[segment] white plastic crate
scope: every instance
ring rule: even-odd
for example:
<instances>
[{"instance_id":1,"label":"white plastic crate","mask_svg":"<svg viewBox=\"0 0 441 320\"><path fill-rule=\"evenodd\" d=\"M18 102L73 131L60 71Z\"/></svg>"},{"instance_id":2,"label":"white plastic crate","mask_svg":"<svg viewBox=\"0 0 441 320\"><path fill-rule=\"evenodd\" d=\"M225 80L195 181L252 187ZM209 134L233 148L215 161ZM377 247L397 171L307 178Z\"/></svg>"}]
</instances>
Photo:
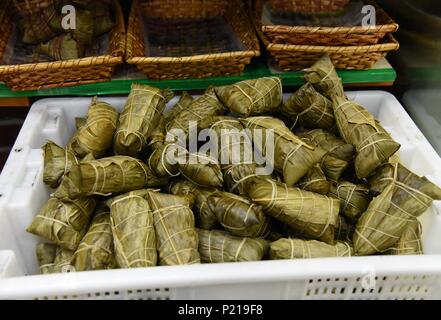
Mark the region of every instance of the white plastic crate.
<instances>
[{"instance_id":1,"label":"white plastic crate","mask_svg":"<svg viewBox=\"0 0 441 320\"><path fill-rule=\"evenodd\" d=\"M24 231L49 196L49 189L42 183L43 165L41 146L49 139L64 146L74 131L74 117L85 116L91 98L42 99L33 105L0 178L0 299L441 299L441 203L436 203L422 218L424 233L425 256L382 256L299 260L295 261L269 261L246 263L183 266L179 267L158 267L142 269L104 271L37 276L38 270L34 247L40 240ZM441 185L441 160L396 99L389 93L378 91L348 93L349 97L362 104L373 113L402 145L401 154L403 163L418 174L425 176ZM126 98L102 98L121 110Z\"/></svg>"}]
</instances>

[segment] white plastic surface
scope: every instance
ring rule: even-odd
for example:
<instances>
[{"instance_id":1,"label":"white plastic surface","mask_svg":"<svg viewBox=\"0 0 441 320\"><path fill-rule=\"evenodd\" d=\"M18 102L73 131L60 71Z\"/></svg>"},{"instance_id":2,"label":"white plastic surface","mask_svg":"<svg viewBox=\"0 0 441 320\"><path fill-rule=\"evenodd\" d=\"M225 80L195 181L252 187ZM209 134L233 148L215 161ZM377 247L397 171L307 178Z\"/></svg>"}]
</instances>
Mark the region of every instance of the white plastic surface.
<instances>
[{"instance_id":1,"label":"white plastic surface","mask_svg":"<svg viewBox=\"0 0 441 320\"><path fill-rule=\"evenodd\" d=\"M322 299L441 299L441 203L436 203L422 218L425 256L383 256L287 261L265 261L261 262L173 267L158 267L142 269L104 271L37 276L38 270L35 254L35 245L42 240L25 232L35 215L49 196L49 190L42 182L43 163L41 146L49 139L64 146L74 131L74 118L86 115L91 98L42 99L33 105L0 178L0 299ZM402 145L401 154L402 162L415 172L441 185L440 158L427 141L396 99L388 93L379 91L349 92L349 97L360 103L372 112ZM126 98L102 98L119 109L123 108Z\"/></svg>"},{"instance_id":2,"label":"white plastic surface","mask_svg":"<svg viewBox=\"0 0 441 320\"><path fill-rule=\"evenodd\" d=\"M441 109L440 105L441 101L441 91L433 89L420 89L416 90L411 90L405 93L403 97L403 101L412 118L427 138L437 152L441 155Z\"/></svg>"}]
</instances>

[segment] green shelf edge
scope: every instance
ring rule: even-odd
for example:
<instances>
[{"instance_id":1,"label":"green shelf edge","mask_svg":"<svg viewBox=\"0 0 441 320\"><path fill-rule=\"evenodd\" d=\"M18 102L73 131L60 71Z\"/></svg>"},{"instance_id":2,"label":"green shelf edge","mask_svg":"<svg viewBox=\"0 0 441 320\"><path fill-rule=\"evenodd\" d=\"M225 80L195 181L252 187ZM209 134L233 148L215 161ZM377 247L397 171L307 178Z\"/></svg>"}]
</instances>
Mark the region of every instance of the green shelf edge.
<instances>
[{"instance_id":1,"label":"green shelf edge","mask_svg":"<svg viewBox=\"0 0 441 320\"><path fill-rule=\"evenodd\" d=\"M31 91L22 91L14 92L9 89L2 83L0 83L0 98L38 97L51 96L71 96L118 95L129 94L132 82L141 83L163 88L169 88L176 91L185 90L203 90L212 85L217 86L226 85L244 80L273 75L281 77L285 86L301 86L304 82L302 78L303 72L272 73L268 67L262 61L258 61L247 67L241 76L233 76L217 77L198 79L176 80L152 81L144 79L138 80L115 80L91 84L80 85L64 88L60 88ZM360 84L360 85L372 83L393 83L396 79L397 75L393 68L377 68L379 69L359 70L339 70L338 73L344 84Z\"/></svg>"}]
</instances>

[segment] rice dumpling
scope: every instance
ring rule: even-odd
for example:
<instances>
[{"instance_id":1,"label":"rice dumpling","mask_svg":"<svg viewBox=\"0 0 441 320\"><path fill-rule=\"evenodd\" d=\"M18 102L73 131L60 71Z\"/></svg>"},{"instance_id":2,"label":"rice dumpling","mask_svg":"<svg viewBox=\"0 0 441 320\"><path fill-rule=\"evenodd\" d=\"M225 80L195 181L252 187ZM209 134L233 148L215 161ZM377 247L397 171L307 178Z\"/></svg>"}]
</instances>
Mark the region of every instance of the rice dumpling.
<instances>
[{"instance_id":1,"label":"rice dumpling","mask_svg":"<svg viewBox=\"0 0 441 320\"><path fill-rule=\"evenodd\" d=\"M343 85L341 81L329 56L330 55L324 55L312 66L304 70L305 72L305 77L306 81L313 85L318 92L322 94L331 99L333 97L340 97L345 98L346 96L344 92Z\"/></svg>"},{"instance_id":2,"label":"rice dumpling","mask_svg":"<svg viewBox=\"0 0 441 320\"><path fill-rule=\"evenodd\" d=\"M198 250L198 235L195 226L195 221L193 213L189 206L189 200L185 197L166 194L153 191L148 191L148 200L153 211L153 216L157 239L157 248L159 253L160 265L177 265L196 264L200 263L200 258Z\"/></svg>"},{"instance_id":3,"label":"rice dumpling","mask_svg":"<svg viewBox=\"0 0 441 320\"><path fill-rule=\"evenodd\" d=\"M320 162L321 167L328 178L334 181L338 181L346 170L351 164L355 150L354 146L350 144L346 144L343 140L336 137L332 134L326 131L319 129L311 131L305 132L299 136L307 141L311 145L319 147L327 152Z\"/></svg>"},{"instance_id":4,"label":"rice dumpling","mask_svg":"<svg viewBox=\"0 0 441 320\"><path fill-rule=\"evenodd\" d=\"M42 274L49 274L53 273L54 263L58 246L54 244L45 243L41 243L37 245L36 250L37 259L41 275Z\"/></svg>"},{"instance_id":5,"label":"rice dumpling","mask_svg":"<svg viewBox=\"0 0 441 320\"><path fill-rule=\"evenodd\" d=\"M406 228L395 246L389 249L387 252L392 255L420 255L424 254L423 247L422 238L421 240L422 232L422 227L420 222L416 218L414 221L410 222Z\"/></svg>"},{"instance_id":6,"label":"rice dumpling","mask_svg":"<svg viewBox=\"0 0 441 320\"><path fill-rule=\"evenodd\" d=\"M370 195L369 189L367 186L359 184L357 185L353 183L346 181L340 181L340 182L332 184L330 191L328 195L330 197L338 199L341 201L341 212L348 218L352 221L356 222L360 217L367 209L372 198Z\"/></svg>"},{"instance_id":7,"label":"rice dumpling","mask_svg":"<svg viewBox=\"0 0 441 320\"><path fill-rule=\"evenodd\" d=\"M374 118L366 109L352 101L345 100L344 98L336 97L334 100L334 111L340 133L346 142L352 144L356 147L355 169L358 179L368 178L376 169L391 158L400 148L400 144L394 141L390 135Z\"/></svg>"},{"instance_id":8,"label":"rice dumpling","mask_svg":"<svg viewBox=\"0 0 441 320\"><path fill-rule=\"evenodd\" d=\"M275 112L282 103L283 96L281 79L277 77L264 77L258 79L241 81L235 84L216 88L215 90L217 95L224 105L232 112L244 117L261 115Z\"/></svg>"},{"instance_id":9,"label":"rice dumpling","mask_svg":"<svg viewBox=\"0 0 441 320\"><path fill-rule=\"evenodd\" d=\"M62 34L57 36L46 43L41 44L38 48L39 51L47 55L55 61L70 60L78 59L82 57L84 53L84 49L80 43L76 40L75 40L71 34Z\"/></svg>"},{"instance_id":10,"label":"rice dumpling","mask_svg":"<svg viewBox=\"0 0 441 320\"><path fill-rule=\"evenodd\" d=\"M357 225L354 237L354 248L357 255L369 255L385 251L394 246L399 240L408 225L430 208L434 200L441 200L441 189L430 181L413 173L403 166L399 164L392 165L386 163L378 172L376 176L371 179L370 184L374 194L381 192L377 197L372 200L367 210L361 217Z\"/></svg>"},{"instance_id":11,"label":"rice dumpling","mask_svg":"<svg viewBox=\"0 0 441 320\"><path fill-rule=\"evenodd\" d=\"M259 261L262 260L268 250L268 241L258 238L246 238L234 236L227 232L214 230L215 231L210 231L198 229L199 239L199 250L201 257L201 261L204 263L218 263L241 262Z\"/></svg>"},{"instance_id":12,"label":"rice dumpling","mask_svg":"<svg viewBox=\"0 0 441 320\"><path fill-rule=\"evenodd\" d=\"M204 95L196 99L190 104L180 112L169 122L167 126L167 130L169 131L173 129L180 129L184 131L184 132L188 132L192 122L196 124L203 119L207 117L224 115L228 111L224 106L219 100L216 95L213 88L209 88Z\"/></svg>"},{"instance_id":13,"label":"rice dumpling","mask_svg":"<svg viewBox=\"0 0 441 320\"><path fill-rule=\"evenodd\" d=\"M326 153L322 148L311 146L304 142L290 131L281 120L269 117L254 117L240 120L246 127L252 131L259 129L264 130L264 137L269 129L274 132L274 141L264 141L260 147L264 150L260 150L262 155L266 155L268 145L274 143L274 165L276 170L283 174L284 182L291 187L298 183L303 176L305 176L312 167L319 162ZM254 147L259 148L259 146Z\"/></svg>"},{"instance_id":14,"label":"rice dumpling","mask_svg":"<svg viewBox=\"0 0 441 320\"><path fill-rule=\"evenodd\" d=\"M199 153L194 154L188 154L188 161L182 164L178 164L179 172L188 180L201 187L208 187L223 188L223 176L220 165L215 159L211 158Z\"/></svg>"},{"instance_id":15,"label":"rice dumpling","mask_svg":"<svg viewBox=\"0 0 441 320\"><path fill-rule=\"evenodd\" d=\"M186 196L194 196L194 203L193 210L195 214L197 225L201 228L207 230L212 230L219 226L219 222L215 214L208 205L207 201L210 196L217 194L219 194L219 190L212 188L202 188L188 181L184 180L180 180L173 183L170 187L170 192L175 195Z\"/></svg>"},{"instance_id":16,"label":"rice dumpling","mask_svg":"<svg viewBox=\"0 0 441 320\"><path fill-rule=\"evenodd\" d=\"M339 213L340 201L336 199L329 198L325 196L301 190L297 188L290 188L284 184L278 183L269 179L255 178L252 182L248 184L248 195L252 202L262 206L264 211L268 214L286 224L293 229L309 237L331 244L334 242L334 233Z\"/></svg>"},{"instance_id":17,"label":"rice dumpling","mask_svg":"<svg viewBox=\"0 0 441 320\"><path fill-rule=\"evenodd\" d=\"M168 143L155 150L151 155L147 162L150 169L159 177L175 177L181 175L193 183L201 187L223 187L223 175L220 166L216 160L199 153L191 154L185 149L176 144Z\"/></svg>"},{"instance_id":18,"label":"rice dumpling","mask_svg":"<svg viewBox=\"0 0 441 320\"><path fill-rule=\"evenodd\" d=\"M296 259L307 259L333 257L349 257L353 255L353 250L348 242L337 242L332 245L322 242L314 240L286 239L282 239L271 243L269 253L271 260Z\"/></svg>"},{"instance_id":19,"label":"rice dumpling","mask_svg":"<svg viewBox=\"0 0 441 320\"><path fill-rule=\"evenodd\" d=\"M113 269L115 266L114 245L111 225L110 220L110 209L102 203L98 208L94 217L86 234L79 244L78 248L75 252L72 260L72 264L77 272L81 271L98 270Z\"/></svg>"},{"instance_id":20,"label":"rice dumpling","mask_svg":"<svg viewBox=\"0 0 441 320\"><path fill-rule=\"evenodd\" d=\"M59 188L53 195L61 199L69 198L72 199L82 196L102 195L106 196L115 193L122 193L141 189L147 186L154 187L156 182L158 186L162 185L163 180L156 178L146 165L138 159L124 156L116 156L87 162L82 162L77 166L73 166L63 180Z\"/></svg>"},{"instance_id":21,"label":"rice dumpling","mask_svg":"<svg viewBox=\"0 0 441 320\"><path fill-rule=\"evenodd\" d=\"M283 103L279 112L284 115L294 120L294 123L299 123L304 127L310 129L320 128L322 129L329 130L335 126L335 118L331 101L316 91L311 84L307 83L291 96L287 101Z\"/></svg>"},{"instance_id":22,"label":"rice dumpling","mask_svg":"<svg viewBox=\"0 0 441 320\"><path fill-rule=\"evenodd\" d=\"M43 179L44 183L48 185L52 188L57 188L61 182L61 181L64 176L70 169L73 165L77 165L78 161L76 157L70 150L66 150L51 141L50 141L43 146L44 162L44 168Z\"/></svg>"},{"instance_id":23,"label":"rice dumpling","mask_svg":"<svg viewBox=\"0 0 441 320\"><path fill-rule=\"evenodd\" d=\"M330 188L330 182L328 182L324 173L319 164L313 166L296 186L304 190L324 195L328 195Z\"/></svg>"},{"instance_id":24,"label":"rice dumpling","mask_svg":"<svg viewBox=\"0 0 441 320\"><path fill-rule=\"evenodd\" d=\"M113 137L117 126L118 116L118 111L109 104L105 102L99 101L97 97L94 97L88 111L86 124L79 129L75 138L71 141L70 148L78 157L82 158L90 153L96 158L101 158L112 145Z\"/></svg>"},{"instance_id":25,"label":"rice dumpling","mask_svg":"<svg viewBox=\"0 0 441 320\"><path fill-rule=\"evenodd\" d=\"M131 90L123 111L120 116L120 122L115 135L114 146L114 150L116 154L136 157L148 146L148 139L154 129L157 125L169 100L173 97L173 93L169 90L163 90L146 85L136 84L132 84Z\"/></svg>"},{"instance_id":26,"label":"rice dumpling","mask_svg":"<svg viewBox=\"0 0 441 320\"><path fill-rule=\"evenodd\" d=\"M177 115L188 107L194 100L194 98L189 94L185 91L183 91L181 96L178 102L168 111L164 114L164 117L167 123L173 120Z\"/></svg>"},{"instance_id":27,"label":"rice dumpling","mask_svg":"<svg viewBox=\"0 0 441 320\"><path fill-rule=\"evenodd\" d=\"M73 251L77 249L80 242L86 232L91 216L94 211L96 204L95 198L83 198L75 200L67 200L62 201L56 198L51 197L41 209L27 230L28 232L51 241L64 248Z\"/></svg>"},{"instance_id":28,"label":"rice dumpling","mask_svg":"<svg viewBox=\"0 0 441 320\"><path fill-rule=\"evenodd\" d=\"M137 268L157 266L156 234L153 223L153 214L147 198L148 190L137 190L108 200L106 204L110 207L111 213L110 219L115 247L115 255L117 264L121 268Z\"/></svg>"},{"instance_id":29,"label":"rice dumpling","mask_svg":"<svg viewBox=\"0 0 441 320\"><path fill-rule=\"evenodd\" d=\"M67 273L74 272L76 271L72 265L72 260L74 252L61 247L58 247L56 252L56 256L54 261L53 272L54 273Z\"/></svg>"},{"instance_id":30,"label":"rice dumpling","mask_svg":"<svg viewBox=\"0 0 441 320\"><path fill-rule=\"evenodd\" d=\"M253 145L251 140L245 131L241 122L236 118L224 116L208 117L201 121L199 125L200 129L210 129L210 134L214 134L217 138L209 141L218 144L213 146L218 152L218 159L220 160L224 176L224 181L228 190L242 195L245 194L244 185L248 179L257 175L258 166L253 161Z\"/></svg>"},{"instance_id":31,"label":"rice dumpling","mask_svg":"<svg viewBox=\"0 0 441 320\"><path fill-rule=\"evenodd\" d=\"M61 20L61 16L57 12L53 5L50 5L45 8L37 12L22 18L22 19L19 23L20 28L23 35L22 42L26 44L37 44L48 41L57 36L57 33L62 31Z\"/></svg>"},{"instance_id":32,"label":"rice dumpling","mask_svg":"<svg viewBox=\"0 0 441 320\"><path fill-rule=\"evenodd\" d=\"M228 193L223 193L220 195L213 195L208 198L208 206L212 212L214 212L220 223L227 231L236 236L256 238L265 237L268 232L268 220L260 206L252 203L245 198Z\"/></svg>"}]
</instances>

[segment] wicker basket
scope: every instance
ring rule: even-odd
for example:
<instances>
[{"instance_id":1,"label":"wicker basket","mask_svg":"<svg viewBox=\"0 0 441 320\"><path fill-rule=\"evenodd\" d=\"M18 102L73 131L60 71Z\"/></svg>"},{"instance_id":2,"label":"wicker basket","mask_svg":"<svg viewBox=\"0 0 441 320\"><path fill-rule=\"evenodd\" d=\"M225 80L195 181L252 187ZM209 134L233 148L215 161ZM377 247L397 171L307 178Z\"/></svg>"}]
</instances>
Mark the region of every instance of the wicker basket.
<instances>
[{"instance_id":1,"label":"wicker basket","mask_svg":"<svg viewBox=\"0 0 441 320\"><path fill-rule=\"evenodd\" d=\"M153 3L160 3L164 6L153 6L151 1L147 3L136 0L133 3L129 20L126 53L128 63L134 65L146 74L149 79L157 80L199 78L226 75L238 75L243 71L246 65L250 63L252 58L260 55L258 39L247 16L242 10L237 0L230 1L210 0L181 0L180 3L186 2L187 5L178 6L169 11L170 3L175 4L177 0L154 0ZM231 52L203 54L191 56L173 56L169 57L157 56L146 56L146 52L150 52L149 45L145 40L143 18L142 13L156 18L173 19L173 23L181 17L198 19L214 17L221 15L225 21L229 24L245 49ZM212 8L219 8L218 12Z\"/></svg>"},{"instance_id":2,"label":"wicker basket","mask_svg":"<svg viewBox=\"0 0 441 320\"><path fill-rule=\"evenodd\" d=\"M324 46L355 46L375 44L379 43L387 34L396 32L399 27L382 8L372 3L376 7L377 23L375 26L367 27L358 26L352 27L322 27L271 25L261 25L262 30L271 42L277 44L309 45ZM255 6L253 19L260 23L263 7L265 2L262 0L257 0Z\"/></svg>"},{"instance_id":3,"label":"wicker basket","mask_svg":"<svg viewBox=\"0 0 441 320\"><path fill-rule=\"evenodd\" d=\"M47 7L53 3L53 0L11 0L12 4L12 8L13 12L18 13L21 15L25 15L32 14L36 13Z\"/></svg>"},{"instance_id":4,"label":"wicker basket","mask_svg":"<svg viewBox=\"0 0 441 320\"><path fill-rule=\"evenodd\" d=\"M116 66L123 63L125 50L125 25L122 10L118 0L113 0L113 11L117 21L116 25L109 35L109 47L106 55L90 57L72 60L48 62L43 62L15 65L0 65L0 81L5 82L8 87L14 91L33 90L45 89L108 81L110 80ZM13 30L13 21L9 15L5 15L4 21L0 23L0 61L2 61L5 49Z\"/></svg>"},{"instance_id":5,"label":"wicker basket","mask_svg":"<svg viewBox=\"0 0 441 320\"><path fill-rule=\"evenodd\" d=\"M350 0L268 0L272 7L277 8L275 9L291 12L306 14L329 13L333 13L341 11L346 7Z\"/></svg>"},{"instance_id":6,"label":"wicker basket","mask_svg":"<svg viewBox=\"0 0 441 320\"><path fill-rule=\"evenodd\" d=\"M337 69L349 69L362 70L371 68L377 62L382 58L386 56L388 52L398 50L400 45L390 33L382 44L359 46L321 46L299 45L287 45L271 43L259 28L259 26L256 26L258 33L266 47L267 51L273 56L278 66L284 71L297 71L308 67L315 63L319 58L325 54L329 54L330 58Z\"/></svg>"}]
</instances>

